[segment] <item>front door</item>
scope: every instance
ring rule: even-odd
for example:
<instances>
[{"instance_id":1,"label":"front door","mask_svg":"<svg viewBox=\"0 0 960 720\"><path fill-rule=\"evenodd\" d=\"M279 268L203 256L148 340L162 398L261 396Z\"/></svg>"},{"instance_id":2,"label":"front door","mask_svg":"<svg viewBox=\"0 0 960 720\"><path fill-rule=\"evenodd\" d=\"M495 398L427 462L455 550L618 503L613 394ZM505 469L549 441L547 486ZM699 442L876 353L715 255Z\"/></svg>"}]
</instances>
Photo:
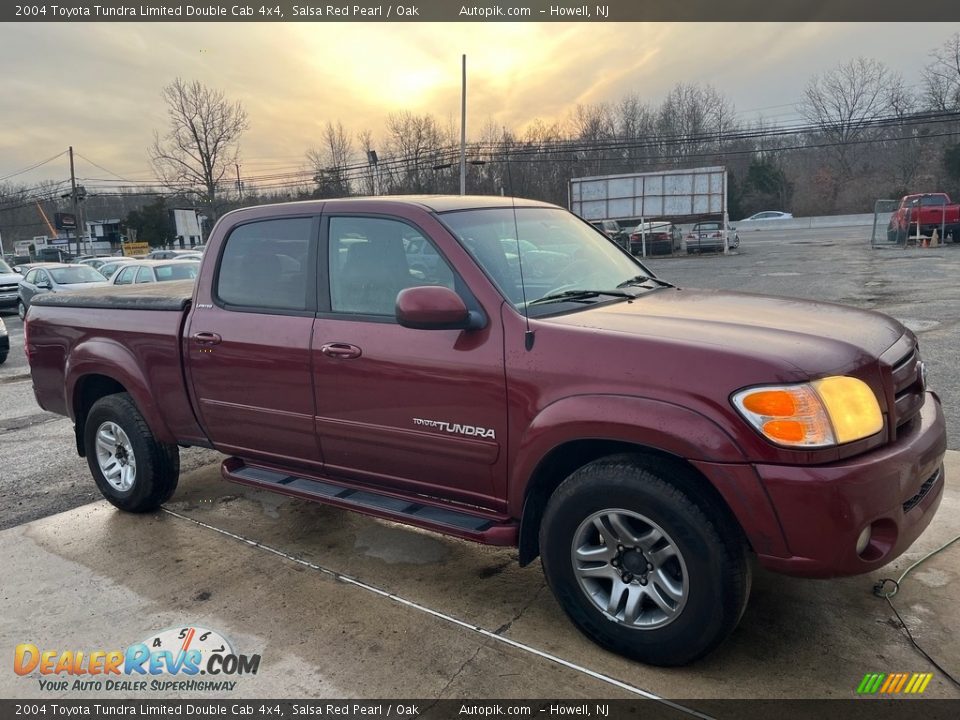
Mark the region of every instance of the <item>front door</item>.
<instances>
[{"instance_id":1,"label":"front door","mask_svg":"<svg viewBox=\"0 0 960 720\"><path fill-rule=\"evenodd\" d=\"M469 307L479 305L426 234L407 222L387 217L331 216L328 221L326 256L330 296L322 296L313 339L317 424L327 475L346 477L389 488L445 496L492 507L494 469L506 456L507 426L502 330L497 313L489 313L486 328L477 331L405 329L395 322L396 295L404 288L419 285L446 285L460 294ZM412 261L430 256L430 263Z\"/></svg>"}]
</instances>

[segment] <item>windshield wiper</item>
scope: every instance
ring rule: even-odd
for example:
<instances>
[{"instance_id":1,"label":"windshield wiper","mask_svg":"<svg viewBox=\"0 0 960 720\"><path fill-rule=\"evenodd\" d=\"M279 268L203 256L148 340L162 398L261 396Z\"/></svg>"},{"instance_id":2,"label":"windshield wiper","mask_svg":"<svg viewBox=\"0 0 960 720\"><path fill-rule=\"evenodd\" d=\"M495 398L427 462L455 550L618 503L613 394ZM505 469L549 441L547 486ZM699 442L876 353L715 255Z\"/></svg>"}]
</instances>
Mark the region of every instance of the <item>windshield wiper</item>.
<instances>
[{"instance_id":1,"label":"windshield wiper","mask_svg":"<svg viewBox=\"0 0 960 720\"><path fill-rule=\"evenodd\" d=\"M643 285L648 282L656 283L664 287L676 288L674 284L662 280L658 278L646 275L638 275L617 285L617 288L623 288L631 286Z\"/></svg>"},{"instance_id":2,"label":"windshield wiper","mask_svg":"<svg viewBox=\"0 0 960 720\"><path fill-rule=\"evenodd\" d=\"M632 293L625 292L621 290L593 290L580 289L576 290L569 290L550 294L528 303L529 306L565 301L576 302L592 299L602 295L607 296L633 299L637 296Z\"/></svg>"}]
</instances>

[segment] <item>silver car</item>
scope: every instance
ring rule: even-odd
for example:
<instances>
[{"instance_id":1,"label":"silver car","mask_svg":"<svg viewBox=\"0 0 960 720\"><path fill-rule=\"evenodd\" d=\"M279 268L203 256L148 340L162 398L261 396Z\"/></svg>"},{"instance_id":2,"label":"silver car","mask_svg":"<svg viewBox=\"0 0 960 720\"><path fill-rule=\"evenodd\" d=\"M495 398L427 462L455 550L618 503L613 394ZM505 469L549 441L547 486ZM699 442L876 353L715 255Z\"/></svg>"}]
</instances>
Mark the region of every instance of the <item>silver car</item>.
<instances>
[{"instance_id":1,"label":"silver car","mask_svg":"<svg viewBox=\"0 0 960 720\"><path fill-rule=\"evenodd\" d=\"M108 284L101 274L87 265L73 264L59 264L51 263L31 267L20 282L18 292L18 313L20 318L24 319L31 302L36 295L51 292L57 293L86 287L103 286Z\"/></svg>"},{"instance_id":2,"label":"silver car","mask_svg":"<svg viewBox=\"0 0 960 720\"><path fill-rule=\"evenodd\" d=\"M17 273L9 266L5 260L0 259L0 308L11 308L18 304L18 287L22 276Z\"/></svg>"}]
</instances>

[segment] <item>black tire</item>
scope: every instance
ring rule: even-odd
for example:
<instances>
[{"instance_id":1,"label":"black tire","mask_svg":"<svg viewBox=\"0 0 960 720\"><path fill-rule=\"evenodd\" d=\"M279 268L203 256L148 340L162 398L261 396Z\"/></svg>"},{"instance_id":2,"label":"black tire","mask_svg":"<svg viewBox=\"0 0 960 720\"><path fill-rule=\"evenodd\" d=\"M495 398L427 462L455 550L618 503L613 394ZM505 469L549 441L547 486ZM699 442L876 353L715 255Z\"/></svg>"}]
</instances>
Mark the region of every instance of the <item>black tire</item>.
<instances>
[{"instance_id":1,"label":"black tire","mask_svg":"<svg viewBox=\"0 0 960 720\"><path fill-rule=\"evenodd\" d=\"M157 509L173 495L177 485L179 473L179 447L157 441L128 393L120 393L101 398L93 405L86 418L84 428L84 444L88 465L99 490L107 500L122 510L134 513L150 512ZM133 452L135 463L134 478L130 487L124 490L118 489L105 476L98 458L97 433L106 423L113 423L125 433Z\"/></svg>"},{"instance_id":2,"label":"black tire","mask_svg":"<svg viewBox=\"0 0 960 720\"><path fill-rule=\"evenodd\" d=\"M22 300L18 300L18 315L20 320L23 321L25 318L26 313L26 309Z\"/></svg>"},{"instance_id":3,"label":"black tire","mask_svg":"<svg viewBox=\"0 0 960 720\"><path fill-rule=\"evenodd\" d=\"M645 663L662 666L683 666L711 652L734 630L747 605L752 575L742 532L727 510L717 512L717 504L697 483L697 478L683 465L645 456L621 455L595 461L577 470L559 486L549 500L540 529L541 559L548 583L566 613L586 636L607 649ZM592 598L578 578L572 553L580 531L599 513L615 509L642 516L663 532L669 543L676 552L673 561L677 577L684 576L685 598L675 609L675 614L661 625L646 630L616 618L594 603L605 603L603 578L592 585ZM628 574L626 583L647 585L649 572L650 592L658 582L654 575L659 570L643 570L642 580ZM623 574L628 556L619 552L613 561L599 560L609 570ZM642 612L655 619L660 611L649 594L640 601ZM646 550L642 566L648 568L658 550ZM616 613L626 615L627 609L620 599Z\"/></svg>"},{"instance_id":4,"label":"black tire","mask_svg":"<svg viewBox=\"0 0 960 720\"><path fill-rule=\"evenodd\" d=\"M6 361L8 357L8 353L6 352L2 352L4 353L0 353L0 365L4 364Z\"/></svg>"}]
</instances>

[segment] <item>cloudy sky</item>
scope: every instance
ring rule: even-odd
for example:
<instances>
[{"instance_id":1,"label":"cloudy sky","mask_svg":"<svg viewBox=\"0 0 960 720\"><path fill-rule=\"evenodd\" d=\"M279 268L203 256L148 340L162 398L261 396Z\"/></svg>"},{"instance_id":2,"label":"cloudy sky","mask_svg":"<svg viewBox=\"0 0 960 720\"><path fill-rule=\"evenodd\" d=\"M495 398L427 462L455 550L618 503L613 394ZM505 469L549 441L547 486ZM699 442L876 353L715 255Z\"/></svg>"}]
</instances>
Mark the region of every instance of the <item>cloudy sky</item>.
<instances>
[{"instance_id":1,"label":"cloudy sky","mask_svg":"<svg viewBox=\"0 0 960 720\"><path fill-rule=\"evenodd\" d=\"M72 146L86 158L127 179L152 178L146 151L154 130L166 126L160 89L178 76L218 88L247 107L251 126L243 140L243 172L253 174L297 167L327 120L340 121L350 130L370 129L378 138L389 113L404 109L459 123L460 54L468 55L468 131L489 121L520 130L534 119L563 121L577 103L613 101L632 91L657 103L676 82L709 82L732 99L742 119L763 115L789 122L809 76L858 55L878 58L899 70L908 81L915 82L931 51L960 29L960 24L585 24L527 23L318 24L88 23L84 24L0 24L0 178ZM65 158L9 180L29 183L68 176ZM104 177L104 171L78 159L79 176Z\"/></svg>"}]
</instances>

